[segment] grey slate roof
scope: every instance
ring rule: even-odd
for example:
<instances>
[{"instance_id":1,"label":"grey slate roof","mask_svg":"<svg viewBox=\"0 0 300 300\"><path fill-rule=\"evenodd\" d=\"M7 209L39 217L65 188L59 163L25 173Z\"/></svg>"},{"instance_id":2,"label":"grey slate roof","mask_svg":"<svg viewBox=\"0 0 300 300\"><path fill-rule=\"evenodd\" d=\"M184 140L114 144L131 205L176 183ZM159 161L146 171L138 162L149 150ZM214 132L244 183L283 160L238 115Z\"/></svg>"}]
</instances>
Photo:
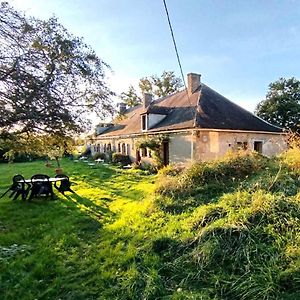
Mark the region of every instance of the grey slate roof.
<instances>
[{"instance_id":1,"label":"grey slate roof","mask_svg":"<svg viewBox=\"0 0 300 300\"><path fill-rule=\"evenodd\" d=\"M158 132L170 130L174 130L194 128L217 129L239 130L252 131L282 132L281 129L266 122L244 109L240 107L202 83L198 90L188 97L186 90L181 91L166 97L161 98L153 101L148 108L144 108L140 105L126 110L123 120L114 122L115 126L109 128L99 136L114 136L136 134L142 133L141 128L141 114L148 113L165 115L167 117L146 132Z\"/></svg>"}]
</instances>

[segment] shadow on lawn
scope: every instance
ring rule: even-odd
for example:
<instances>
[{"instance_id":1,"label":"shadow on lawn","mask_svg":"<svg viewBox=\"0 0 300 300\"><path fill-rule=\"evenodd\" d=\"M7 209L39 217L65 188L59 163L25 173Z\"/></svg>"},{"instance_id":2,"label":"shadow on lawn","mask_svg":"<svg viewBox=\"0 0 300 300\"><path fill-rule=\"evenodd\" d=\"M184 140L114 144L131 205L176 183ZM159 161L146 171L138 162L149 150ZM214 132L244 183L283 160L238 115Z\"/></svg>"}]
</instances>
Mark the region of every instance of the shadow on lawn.
<instances>
[{"instance_id":1,"label":"shadow on lawn","mask_svg":"<svg viewBox=\"0 0 300 300\"><path fill-rule=\"evenodd\" d=\"M104 203L103 202L101 206L96 204L92 201L89 199L85 197L81 197L81 196L75 193L76 194L69 195L65 195L65 197L68 201L68 205L80 210L86 213L90 216L97 219L102 219L107 216L111 218L114 214L108 209L106 204Z\"/></svg>"}]
</instances>

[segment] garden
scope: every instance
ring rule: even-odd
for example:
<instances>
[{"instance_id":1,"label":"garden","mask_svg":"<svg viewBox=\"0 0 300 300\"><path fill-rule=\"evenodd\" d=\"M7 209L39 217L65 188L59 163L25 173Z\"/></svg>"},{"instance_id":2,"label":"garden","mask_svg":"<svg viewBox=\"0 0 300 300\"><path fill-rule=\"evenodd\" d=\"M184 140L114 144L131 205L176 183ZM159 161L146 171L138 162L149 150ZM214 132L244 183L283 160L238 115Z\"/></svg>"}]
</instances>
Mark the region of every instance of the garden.
<instances>
[{"instance_id":1,"label":"garden","mask_svg":"<svg viewBox=\"0 0 300 300\"><path fill-rule=\"evenodd\" d=\"M137 169L126 170L114 165L99 164L91 166L81 161L77 162L67 159L62 159L61 166L72 182L72 188L77 194L68 193L64 196L56 192L56 200L46 199L34 199L30 202L19 200L13 201L6 196L0 200L0 299L250 299L298 299L300 295L300 246L299 149L295 148L278 158L269 159L256 154L232 154L221 160L208 163L196 163L183 170L172 166L164 168L156 175ZM35 173L45 173L53 177L54 168L46 167L41 160L23 163L0 164L0 193L4 192L14 174L22 173L26 178Z\"/></svg>"}]
</instances>

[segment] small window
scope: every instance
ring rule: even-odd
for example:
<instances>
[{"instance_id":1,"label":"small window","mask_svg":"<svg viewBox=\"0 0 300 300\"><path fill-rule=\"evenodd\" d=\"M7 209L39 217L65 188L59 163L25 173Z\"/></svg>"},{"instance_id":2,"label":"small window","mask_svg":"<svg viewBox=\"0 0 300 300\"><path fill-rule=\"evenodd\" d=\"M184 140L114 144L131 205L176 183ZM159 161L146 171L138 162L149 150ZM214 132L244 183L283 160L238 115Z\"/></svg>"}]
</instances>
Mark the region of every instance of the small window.
<instances>
[{"instance_id":1,"label":"small window","mask_svg":"<svg viewBox=\"0 0 300 300\"><path fill-rule=\"evenodd\" d=\"M142 124L142 129L143 131L147 130L147 115L142 115L141 122L142 122L141 126Z\"/></svg>"},{"instance_id":2,"label":"small window","mask_svg":"<svg viewBox=\"0 0 300 300\"><path fill-rule=\"evenodd\" d=\"M124 143L122 143L122 149L121 153L124 155L126 155L126 144Z\"/></svg>"},{"instance_id":3,"label":"small window","mask_svg":"<svg viewBox=\"0 0 300 300\"><path fill-rule=\"evenodd\" d=\"M248 148L248 143L246 142L237 142L237 149L240 150L247 150Z\"/></svg>"},{"instance_id":4,"label":"small window","mask_svg":"<svg viewBox=\"0 0 300 300\"><path fill-rule=\"evenodd\" d=\"M263 143L262 141L254 141L254 151L259 152L257 153L262 153L262 149Z\"/></svg>"},{"instance_id":5,"label":"small window","mask_svg":"<svg viewBox=\"0 0 300 300\"><path fill-rule=\"evenodd\" d=\"M147 150L148 149L144 148L139 149L141 150L141 157L146 157L147 155Z\"/></svg>"}]
</instances>

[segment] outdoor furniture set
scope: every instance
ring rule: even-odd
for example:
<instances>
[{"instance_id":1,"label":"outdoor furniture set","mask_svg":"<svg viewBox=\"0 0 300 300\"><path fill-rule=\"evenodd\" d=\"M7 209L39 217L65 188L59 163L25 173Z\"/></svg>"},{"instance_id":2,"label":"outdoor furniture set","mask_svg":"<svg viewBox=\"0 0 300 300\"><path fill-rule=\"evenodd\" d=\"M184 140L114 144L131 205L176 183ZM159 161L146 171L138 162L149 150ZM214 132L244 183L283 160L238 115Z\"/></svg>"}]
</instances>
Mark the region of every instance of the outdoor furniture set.
<instances>
[{"instance_id":1,"label":"outdoor furniture set","mask_svg":"<svg viewBox=\"0 0 300 300\"><path fill-rule=\"evenodd\" d=\"M43 174L35 174L30 179L26 179L21 175L15 175L12 179L12 184L4 194L0 198L4 197L11 190L9 197L15 200L21 195L22 200L26 200L28 196L29 202L33 198L41 196L51 196L51 199L54 199L53 185L59 192L63 194L68 191L74 193L75 193L71 188L71 183L67 175L59 174L52 178L47 175Z\"/></svg>"}]
</instances>

